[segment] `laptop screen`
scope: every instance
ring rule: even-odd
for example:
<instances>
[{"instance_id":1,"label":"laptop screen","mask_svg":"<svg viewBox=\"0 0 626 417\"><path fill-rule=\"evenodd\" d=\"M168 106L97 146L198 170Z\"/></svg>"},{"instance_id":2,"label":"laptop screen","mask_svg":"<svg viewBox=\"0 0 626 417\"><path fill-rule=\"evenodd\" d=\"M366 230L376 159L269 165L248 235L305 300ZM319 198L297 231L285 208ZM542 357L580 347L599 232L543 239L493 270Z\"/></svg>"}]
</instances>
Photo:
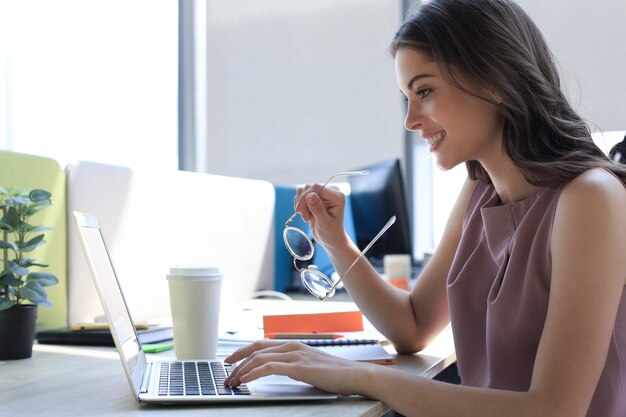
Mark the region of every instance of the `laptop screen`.
<instances>
[{"instance_id":1,"label":"laptop screen","mask_svg":"<svg viewBox=\"0 0 626 417\"><path fill-rule=\"evenodd\" d=\"M119 353L124 363L127 375L137 393L146 364L145 356L141 348L113 266L101 232L99 224L96 218L75 212L74 215L76 219L84 251L88 260L89 266L111 328L111 332Z\"/></svg>"}]
</instances>

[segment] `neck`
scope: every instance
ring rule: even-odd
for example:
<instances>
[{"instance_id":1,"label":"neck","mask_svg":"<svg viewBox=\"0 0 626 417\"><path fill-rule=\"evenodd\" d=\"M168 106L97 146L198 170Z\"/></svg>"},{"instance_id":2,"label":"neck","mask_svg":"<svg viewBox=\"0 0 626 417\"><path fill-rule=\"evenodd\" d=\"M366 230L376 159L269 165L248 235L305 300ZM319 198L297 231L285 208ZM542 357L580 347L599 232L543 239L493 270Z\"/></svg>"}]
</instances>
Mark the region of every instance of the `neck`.
<instances>
[{"instance_id":1,"label":"neck","mask_svg":"<svg viewBox=\"0 0 626 417\"><path fill-rule=\"evenodd\" d=\"M524 177L518 167L514 165L507 157L505 161L500 160L498 165L482 164L489 175L498 194L503 203L507 204L522 200L538 192L541 188L530 184Z\"/></svg>"}]
</instances>

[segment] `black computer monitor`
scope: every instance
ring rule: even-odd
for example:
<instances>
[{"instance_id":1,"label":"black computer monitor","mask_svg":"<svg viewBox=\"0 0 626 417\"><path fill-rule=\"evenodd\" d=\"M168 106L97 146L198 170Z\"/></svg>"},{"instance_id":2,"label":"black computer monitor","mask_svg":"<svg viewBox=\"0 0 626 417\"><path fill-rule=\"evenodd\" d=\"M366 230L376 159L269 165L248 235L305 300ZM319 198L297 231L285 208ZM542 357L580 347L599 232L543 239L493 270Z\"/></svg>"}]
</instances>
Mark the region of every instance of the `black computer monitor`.
<instances>
[{"instance_id":1,"label":"black computer monitor","mask_svg":"<svg viewBox=\"0 0 626 417\"><path fill-rule=\"evenodd\" d=\"M367 253L366 257L375 265L381 265L384 255L391 254L409 254L413 258L409 215L404 182L399 159L394 159L359 168L358 170L369 170L369 175L348 177L351 188L350 199L355 229L356 243L361 250L369 243L392 216L396 215L396 222Z\"/></svg>"}]
</instances>

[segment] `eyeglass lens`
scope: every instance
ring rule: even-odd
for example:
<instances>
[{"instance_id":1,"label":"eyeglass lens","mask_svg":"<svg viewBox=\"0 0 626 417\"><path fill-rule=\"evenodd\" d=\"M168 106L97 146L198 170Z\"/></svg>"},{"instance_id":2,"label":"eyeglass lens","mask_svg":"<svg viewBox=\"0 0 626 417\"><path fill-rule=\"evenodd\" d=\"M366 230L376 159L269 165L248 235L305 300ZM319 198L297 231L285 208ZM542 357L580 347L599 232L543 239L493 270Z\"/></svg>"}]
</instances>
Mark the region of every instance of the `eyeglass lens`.
<instances>
[{"instance_id":1,"label":"eyeglass lens","mask_svg":"<svg viewBox=\"0 0 626 417\"><path fill-rule=\"evenodd\" d=\"M312 258L314 252L314 248L310 240L302 230L293 227L289 227L284 230L283 235L286 247L295 258L301 260L307 260Z\"/></svg>"},{"instance_id":2,"label":"eyeglass lens","mask_svg":"<svg viewBox=\"0 0 626 417\"><path fill-rule=\"evenodd\" d=\"M315 269L308 269L301 272L302 281L310 293L321 299L324 298L333 296L335 291L333 288L334 282L329 277Z\"/></svg>"}]
</instances>

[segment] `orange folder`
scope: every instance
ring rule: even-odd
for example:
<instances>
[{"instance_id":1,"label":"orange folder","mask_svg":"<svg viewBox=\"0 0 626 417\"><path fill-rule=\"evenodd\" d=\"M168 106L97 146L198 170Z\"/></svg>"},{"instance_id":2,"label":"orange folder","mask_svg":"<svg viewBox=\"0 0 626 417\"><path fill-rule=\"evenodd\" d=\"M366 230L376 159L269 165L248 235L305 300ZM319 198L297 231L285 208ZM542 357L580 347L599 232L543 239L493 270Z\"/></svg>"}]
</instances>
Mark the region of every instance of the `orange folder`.
<instances>
[{"instance_id":1,"label":"orange folder","mask_svg":"<svg viewBox=\"0 0 626 417\"><path fill-rule=\"evenodd\" d=\"M340 332L354 332L363 331L363 319L361 311L352 311L348 312L323 313L307 314L273 315L263 316L264 333L265 337L271 337L276 334L297 333L310 334Z\"/></svg>"}]
</instances>

